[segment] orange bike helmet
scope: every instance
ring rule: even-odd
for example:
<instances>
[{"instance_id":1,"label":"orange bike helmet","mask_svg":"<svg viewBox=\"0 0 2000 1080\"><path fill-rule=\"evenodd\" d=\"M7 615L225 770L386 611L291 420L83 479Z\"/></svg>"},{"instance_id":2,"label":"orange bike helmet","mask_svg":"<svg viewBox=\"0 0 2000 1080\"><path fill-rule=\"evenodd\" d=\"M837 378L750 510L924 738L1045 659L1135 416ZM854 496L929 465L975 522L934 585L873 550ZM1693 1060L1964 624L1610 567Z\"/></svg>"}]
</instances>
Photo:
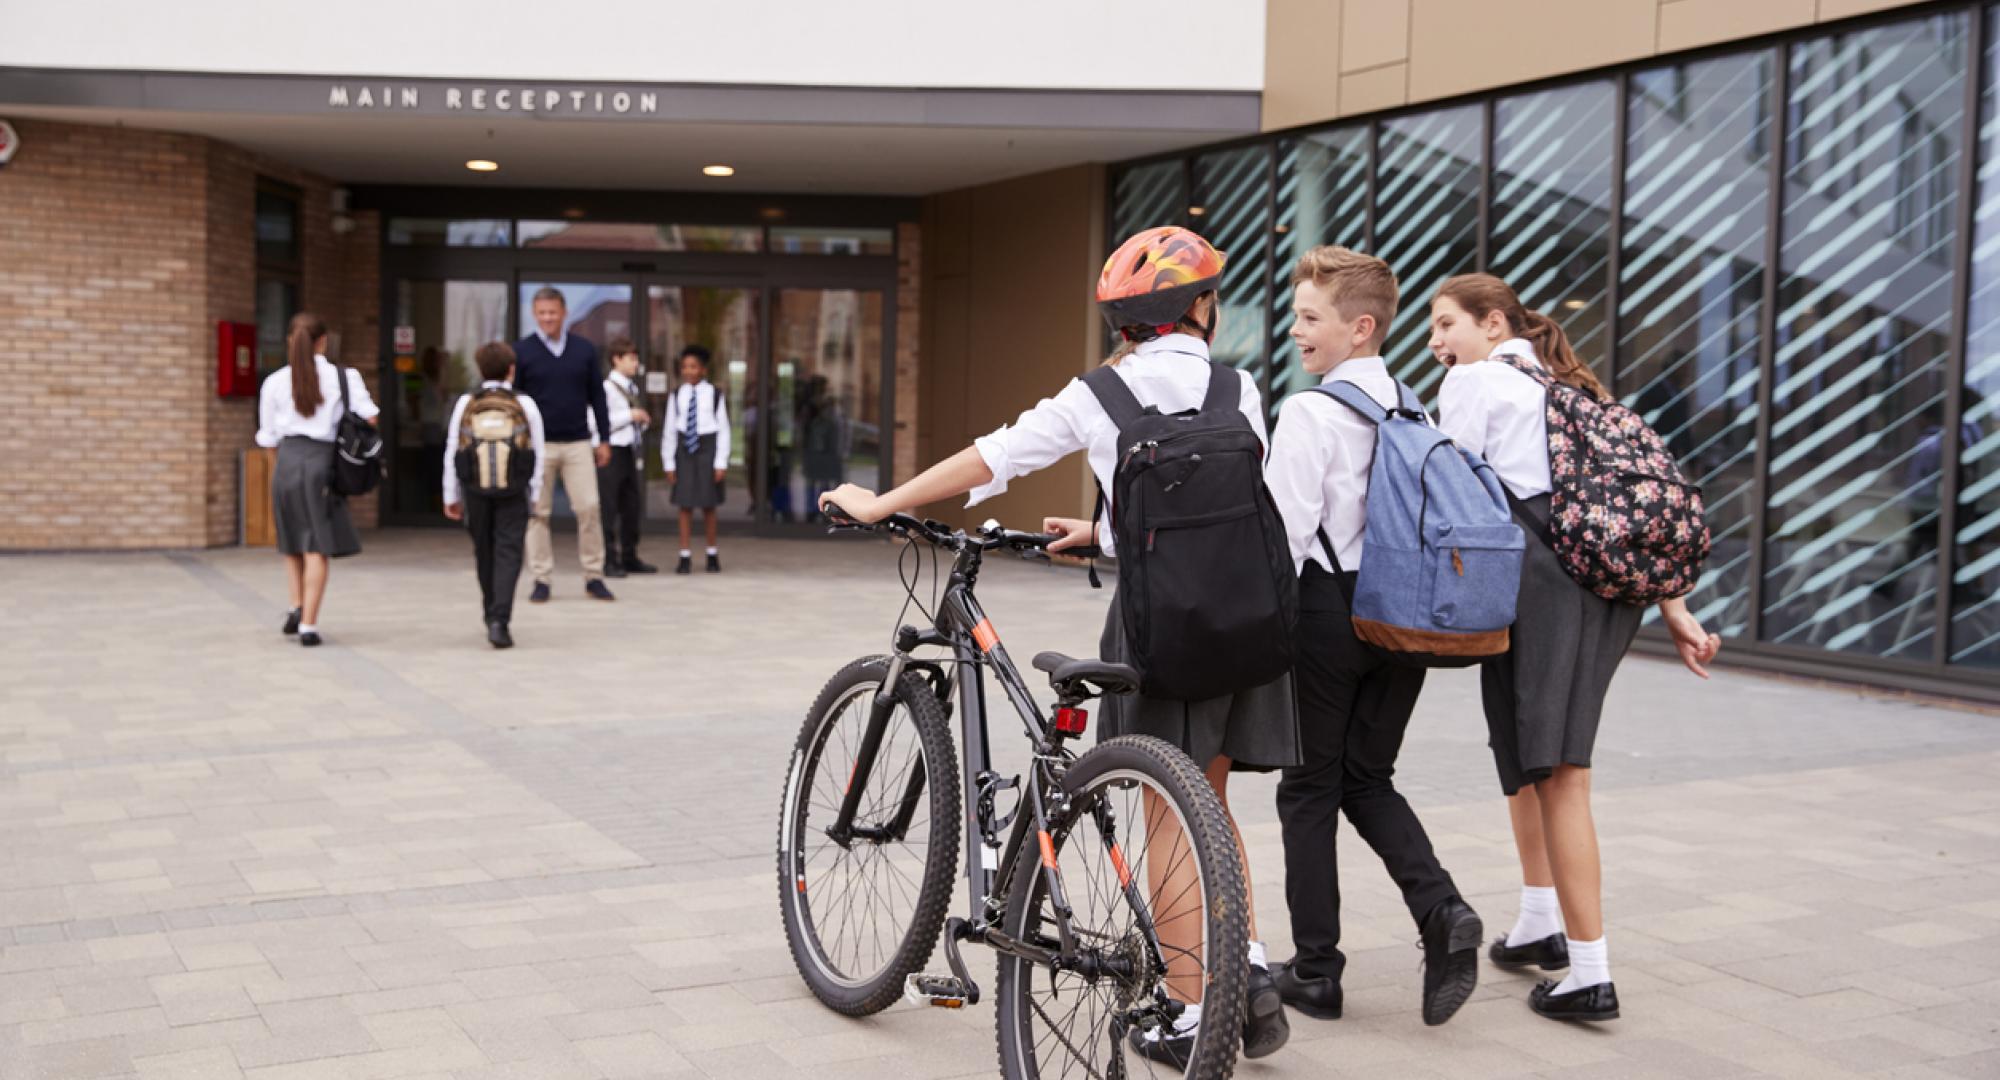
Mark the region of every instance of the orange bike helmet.
<instances>
[{"instance_id":1,"label":"orange bike helmet","mask_svg":"<svg viewBox=\"0 0 2000 1080\"><path fill-rule=\"evenodd\" d=\"M1202 294L1216 290L1227 257L1194 232L1181 227L1157 227L1137 233L1122 244L1104 264L1095 295L1109 327L1129 340L1142 341L1169 333ZM1212 324L1202 328L1205 338L1212 329Z\"/></svg>"}]
</instances>

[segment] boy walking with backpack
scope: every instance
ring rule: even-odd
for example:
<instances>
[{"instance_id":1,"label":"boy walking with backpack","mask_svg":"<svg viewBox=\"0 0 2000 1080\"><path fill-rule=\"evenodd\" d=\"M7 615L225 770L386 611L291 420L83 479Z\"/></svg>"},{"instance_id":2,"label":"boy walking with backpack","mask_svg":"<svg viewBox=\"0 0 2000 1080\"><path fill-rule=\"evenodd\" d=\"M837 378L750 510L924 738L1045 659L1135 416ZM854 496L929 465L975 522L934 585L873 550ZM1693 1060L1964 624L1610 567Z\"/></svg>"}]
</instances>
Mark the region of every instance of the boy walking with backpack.
<instances>
[{"instance_id":1,"label":"boy walking with backpack","mask_svg":"<svg viewBox=\"0 0 2000 1080\"><path fill-rule=\"evenodd\" d=\"M1485 486L1456 452L1428 454L1441 443L1416 397L1389 375L1379 350L1399 300L1395 276L1384 261L1335 246L1308 251L1294 270L1293 338L1305 371L1322 377L1321 385L1283 404L1266 472L1301 580L1294 657L1304 764L1285 770L1277 790L1295 958L1273 970L1284 1003L1312 1017L1338 1019L1343 1007L1339 881L1335 853L1338 818L1342 812L1390 870L1420 931L1425 956L1422 1010L1426 1024L1442 1024L1465 1002L1475 986L1482 925L1438 860L1423 826L1393 783L1395 761L1427 672L1439 656L1470 664L1483 652L1504 651L1514 598L1509 581L1503 603L1464 591L1495 558L1517 568L1521 539L1497 490L1480 506ZM1479 533L1461 547L1441 548L1432 541L1459 528ZM1385 601L1415 596L1424 612L1415 620ZM1380 533L1393 527L1404 534L1395 549Z\"/></svg>"},{"instance_id":2,"label":"boy walking with backpack","mask_svg":"<svg viewBox=\"0 0 2000 1080\"><path fill-rule=\"evenodd\" d=\"M465 522L472 537L489 643L498 650L513 646L509 628L515 591L521 573L530 508L542 482L544 438L542 417L533 399L512 389L516 357L509 345L496 341L480 346L474 358L483 380L480 388L459 398L446 430L450 433L443 465L444 513L452 520Z\"/></svg>"}]
</instances>

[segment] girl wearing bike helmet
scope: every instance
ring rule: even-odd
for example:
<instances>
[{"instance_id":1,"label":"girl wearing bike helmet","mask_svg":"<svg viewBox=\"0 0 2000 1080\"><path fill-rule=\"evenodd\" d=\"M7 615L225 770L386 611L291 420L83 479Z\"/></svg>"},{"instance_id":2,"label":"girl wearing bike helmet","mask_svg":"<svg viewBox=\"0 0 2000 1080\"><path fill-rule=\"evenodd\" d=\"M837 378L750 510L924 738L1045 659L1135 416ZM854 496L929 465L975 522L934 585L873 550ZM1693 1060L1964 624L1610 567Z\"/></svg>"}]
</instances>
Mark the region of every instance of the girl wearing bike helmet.
<instances>
[{"instance_id":1,"label":"girl wearing bike helmet","mask_svg":"<svg viewBox=\"0 0 2000 1080\"><path fill-rule=\"evenodd\" d=\"M1219 318L1217 290L1226 256L1190 229L1162 226L1133 235L1113 253L1104 266L1095 294L1102 313L1123 343L1107 362L1141 404L1171 415L1200 408L1212 379L1209 349ZM822 496L822 506L835 505L847 516L865 523L969 493L968 507L1004 492L1010 481L1048 467L1082 450L1102 490L1111 491L1119 451L1117 426L1082 379L1074 380L990 435L881 496L850 483ZM1298 765L1300 742L1290 674L1249 690L1200 701L1163 700L1137 695L1106 699L1099 739L1128 734L1154 735L1182 748L1203 770L1227 810L1227 778L1232 769L1267 771ZM1245 1057L1261 1057L1281 1047L1289 1030L1252 913L1249 994L1244 1043ZM1183 1064L1200 1012L1196 1002L1183 1013L1172 1036L1133 1034L1134 1048L1162 1063ZM1110 553L1110 532L1091 521L1050 517L1044 531L1064 533L1051 552L1098 544ZM1252 375L1241 371L1238 407L1266 449L1269 444L1260 392ZM1101 647L1106 660L1124 660L1129 653L1114 596ZM1175 928L1161 927L1163 942Z\"/></svg>"}]
</instances>

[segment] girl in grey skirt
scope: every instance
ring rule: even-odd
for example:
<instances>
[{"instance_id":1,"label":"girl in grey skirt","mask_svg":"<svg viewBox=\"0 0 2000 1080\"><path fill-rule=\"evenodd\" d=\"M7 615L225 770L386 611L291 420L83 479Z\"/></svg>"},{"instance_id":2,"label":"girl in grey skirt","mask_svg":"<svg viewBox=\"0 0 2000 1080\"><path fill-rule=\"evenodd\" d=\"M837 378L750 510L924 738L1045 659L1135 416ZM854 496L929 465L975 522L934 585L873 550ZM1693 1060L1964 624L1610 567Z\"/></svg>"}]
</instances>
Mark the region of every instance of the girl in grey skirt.
<instances>
[{"instance_id":1,"label":"girl in grey skirt","mask_svg":"<svg viewBox=\"0 0 2000 1080\"><path fill-rule=\"evenodd\" d=\"M673 503L679 510L681 548L676 572L683 575L691 573L692 521L697 509L704 515L707 573L720 572L717 544L717 515L731 452L727 401L708 379L710 351L700 345L688 345L678 361L682 382L669 402L666 439L670 440L673 463L667 468Z\"/></svg>"},{"instance_id":2,"label":"girl in grey skirt","mask_svg":"<svg viewBox=\"0 0 2000 1080\"><path fill-rule=\"evenodd\" d=\"M266 378L260 390L258 445L279 450L272 480L272 504L279 550L286 559L291 606L283 625L283 634L296 634L304 647L320 645L317 622L329 575L329 559L356 555L362 549L344 498L332 489L334 441L343 410L340 381L344 376L355 413L373 423L378 411L357 371L339 369L324 356L329 334L322 320L307 312L292 318L287 335L288 364Z\"/></svg>"},{"instance_id":3,"label":"girl in grey skirt","mask_svg":"<svg viewBox=\"0 0 2000 1080\"><path fill-rule=\"evenodd\" d=\"M1209 346L1219 317L1215 290L1224 257L1204 240L1183 228L1150 229L1128 240L1108 261L1099 283L1099 306L1127 343L1108 361L1140 402L1169 415L1200 408L1211 378ZM969 492L971 506L1004 492L1011 480L1042 470L1081 450L1103 491L1110 491L1119 450L1117 426L1082 380L1073 378L1062 390L959 453L884 495L848 483L822 496L819 507L837 506L843 515L866 523ZM1098 738L1138 733L1159 737L1182 748L1200 766L1228 811L1227 782L1232 769L1273 770L1300 764L1300 735L1290 673L1266 684L1209 700L1186 702L1132 696L1106 698ZM1260 1057L1282 1047L1289 1032L1257 928L1251 903L1249 1007L1244 1038L1245 1056ZM1175 1062L1191 1043L1201 1008L1192 1000L1170 1034L1132 1032L1135 1049L1156 1061ZM1043 530L1066 534L1048 547L1051 553L1101 542L1091 520L1046 517ZM1268 447L1262 397L1252 376L1240 372L1239 408ZM1114 596L1100 646L1103 659L1121 661L1130 656ZM1116 283L1122 275L1146 279L1134 296L1170 306L1136 319L1123 307ZM1176 945L1168 938L1182 929L1162 926L1163 944Z\"/></svg>"},{"instance_id":4,"label":"girl in grey skirt","mask_svg":"<svg viewBox=\"0 0 2000 1080\"><path fill-rule=\"evenodd\" d=\"M1501 786L1506 795L1524 879L1520 915L1512 932L1494 942L1488 955L1503 968L1571 969L1562 983L1545 980L1529 994L1536 1013L1555 1019L1610 1020L1620 1013L1604 938L1598 846L1589 801L1592 751L1609 683L1638 631L1644 609L1603 598L1575 583L1561 567L1548 540L1550 475L1545 392L1540 382L1504 364L1481 362L1500 354L1543 366L1557 379L1607 399L1610 395L1572 350L1562 329L1543 313L1525 310L1511 287L1491 275L1475 274L1447 279L1432 302L1430 349L1449 369L1439 392L1440 428L1464 448L1483 455L1507 488L1517 519L1528 536L1510 654L1482 664L1482 695ZM1701 677L1721 646L1677 599L1660 604L1663 619L1687 667Z\"/></svg>"}]
</instances>

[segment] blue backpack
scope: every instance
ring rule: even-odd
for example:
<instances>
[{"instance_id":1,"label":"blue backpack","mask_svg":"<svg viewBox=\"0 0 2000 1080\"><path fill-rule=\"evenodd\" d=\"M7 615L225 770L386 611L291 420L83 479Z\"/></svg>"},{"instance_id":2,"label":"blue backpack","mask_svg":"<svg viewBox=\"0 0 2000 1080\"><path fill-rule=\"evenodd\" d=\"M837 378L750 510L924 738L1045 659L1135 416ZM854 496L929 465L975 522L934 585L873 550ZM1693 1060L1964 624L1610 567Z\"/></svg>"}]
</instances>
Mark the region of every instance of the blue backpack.
<instances>
[{"instance_id":1,"label":"blue backpack","mask_svg":"<svg viewBox=\"0 0 2000 1080\"><path fill-rule=\"evenodd\" d=\"M1498 477L1484 459L1460 448L1431 424L1416 394L1398 382L1399 408L1387 411L1357 385L1339 379L1315 387L1377 425L1376 447L1369 480L1363 554L1350 606L1356 637L1393 662L1412 667L1462 667L1508 652L1526 541ZM1339 561L1323 528L1318 539L1338 573Z\"/></svg>"}]
</instances>

